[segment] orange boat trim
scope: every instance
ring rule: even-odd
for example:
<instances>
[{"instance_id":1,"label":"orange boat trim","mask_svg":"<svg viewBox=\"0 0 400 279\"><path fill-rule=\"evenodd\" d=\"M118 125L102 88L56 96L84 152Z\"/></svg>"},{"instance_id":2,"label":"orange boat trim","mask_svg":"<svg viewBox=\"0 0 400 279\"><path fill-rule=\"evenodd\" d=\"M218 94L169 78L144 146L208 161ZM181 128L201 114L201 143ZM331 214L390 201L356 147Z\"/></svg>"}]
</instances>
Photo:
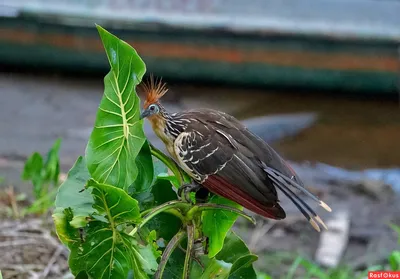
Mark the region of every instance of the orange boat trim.
<instances>
[{"instance_id":1,"label":"orange boat trim","mask_svg":"<svg viewBox=\"0 0 400 279\"><path fill-rule=\"evenodd\" d=\"M142 56L165 58L187 59L203 61L223 62L230 63L261 63L276 66L297 67L301 68L333 70L352 71L372 71L396 73L399 71L400 67L396 56L387 55L378 57L374 56L340 53L281 50L240 50L227 47L213 46L200 46L160 42L128 41L137 51ZM100 52L104 51L100 40L95 38L88 38L65 34L47 34L28 32L24 30L8 29L0 29L0 40L12 42L26 45L43 44L57 47L65 49L74 49L78 51L91 52Z\"/></svg>"}]
</instances>

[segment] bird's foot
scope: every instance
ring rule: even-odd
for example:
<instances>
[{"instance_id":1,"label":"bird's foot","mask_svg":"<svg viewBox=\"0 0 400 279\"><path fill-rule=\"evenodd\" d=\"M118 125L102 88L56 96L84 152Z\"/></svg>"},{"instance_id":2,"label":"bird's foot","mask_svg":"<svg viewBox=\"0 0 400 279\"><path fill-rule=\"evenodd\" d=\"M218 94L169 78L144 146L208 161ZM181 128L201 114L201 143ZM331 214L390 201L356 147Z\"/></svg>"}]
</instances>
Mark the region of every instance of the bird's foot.
<instances>
[{"instance_id":1,"label":"bird's foot","mask_svg":"<svg viewBox=\"0 0 400 279\"><path fill-rule=\"evenodd\" d=\"M200 188L201 190L201 185L197 183L193 182L194 183L186 184L182 185L178 190L178 197L187 202L193 204L193 202L190 197L190 193L193 192L197 192Z\"/></svg>"}]
</instances>

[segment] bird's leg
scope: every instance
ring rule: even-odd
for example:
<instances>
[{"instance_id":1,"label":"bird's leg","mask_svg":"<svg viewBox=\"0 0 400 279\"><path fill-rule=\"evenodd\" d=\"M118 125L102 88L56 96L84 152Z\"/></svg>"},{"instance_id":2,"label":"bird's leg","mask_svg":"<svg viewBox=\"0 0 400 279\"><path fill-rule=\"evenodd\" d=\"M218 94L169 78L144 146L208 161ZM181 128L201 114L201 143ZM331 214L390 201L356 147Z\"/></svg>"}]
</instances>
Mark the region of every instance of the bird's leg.
<instances>
[{"instance_id":1,"label":"bird's leg","mask_svg":"<svg viewBox=\"0 0 400 279\"><path fill-rule=\"evenodd\" d=\"M201 185L196 182L192 182L192 183L182 185L178 190L178 197L182 198L183 199L187 202L192 203L191 199L190 198L190 193L193 192L197 192L200 188L201 190Z\"/></svg>"},{"instance_id":2,"label":"bird's leg","mask_svg":"<svg viewBox=\"0 0 400 279\"><path fill-rule=\"evenodd\" d=\"M206 203L209 197L209 190L204 187L201 187L200 189L196 191L195 200L196 198L196 203Z\"/></svg>"}]
</instances>

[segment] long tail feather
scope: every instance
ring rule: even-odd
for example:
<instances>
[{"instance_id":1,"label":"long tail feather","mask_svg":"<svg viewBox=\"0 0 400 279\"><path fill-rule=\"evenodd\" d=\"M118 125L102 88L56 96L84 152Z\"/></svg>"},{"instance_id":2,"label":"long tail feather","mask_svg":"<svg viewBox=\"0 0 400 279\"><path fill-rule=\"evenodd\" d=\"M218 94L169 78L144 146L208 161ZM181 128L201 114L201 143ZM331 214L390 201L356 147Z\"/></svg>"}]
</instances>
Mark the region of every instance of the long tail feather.
<instances>
[{"instance_id":1,"label":"long tail feather","mask_svg":"<svg viewBox=\"0 0 400 279\"><path fill-rule=\"evenodd\" d=\"M320 200L314 195L308 191L308 190L297 183L292 179L289 178L281 174L277 171L272 168L269 167L264 164L264 170L268 173L273 173L284 180L289 184L297 189L301 191L309 197L315 201L322 207L327 211L330 212L332 211L330 207L324 202L321 200Z\"/></svg>"},{"instance_id":2,"label":"long tail feather","mask_svg":"<svg viewBox=\"0 0 400 279\"><path fill-rule=\"evenodd\" d=\"M273 177L269 177L274 183L275 186L288 197L303 215L310 223L313 227L313 228L319 232L320 232L320 228L318 224L315 220L321 220L323 226L326 228L325 224L322 221L314 212L312 209L310 210L309 206L302 201L299 197L288 188L281 183ZM309 213L311 213L312 217L311 217Z\"/></svg>"},{"instance_id":3,"label":"long tail feather","mask_svg":"<svg viewBox=\"0 0 400 279\"><path fill-rule=\"evenodd\" d=\"M312 208L297 195L290 189L290 185L286 179L279 175L275 172L267 172L269 177L277 188L286 195L306 218L314 228L318 231L320 231L320 227L319 227L318 223L326 229L328 228L319 216L318 216Z\"/></svg>"}]
</instances>

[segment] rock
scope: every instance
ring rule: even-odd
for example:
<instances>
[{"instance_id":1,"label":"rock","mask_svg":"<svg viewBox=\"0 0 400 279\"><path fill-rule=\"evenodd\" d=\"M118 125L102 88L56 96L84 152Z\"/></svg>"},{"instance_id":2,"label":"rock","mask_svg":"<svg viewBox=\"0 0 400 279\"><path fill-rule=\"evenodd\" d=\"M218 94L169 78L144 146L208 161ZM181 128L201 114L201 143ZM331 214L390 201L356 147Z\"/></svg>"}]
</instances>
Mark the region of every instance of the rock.
<instances>
[{"instance_id":1,"label":"rock","mask_svg":"<svg viewBox=\"0 0 400 279\"><path fill-rule=\"evenodd\" d=\"M321 234L319 245L316 252L315 258L318 263L324 266L332 268L336 267L340 262L343 254L347 246L349 239L350 218L347 210L342 209L342 210L332 214L332 218L327 221L326 224L329 230L322 231Z\"/></svg>"}]
</instances>

